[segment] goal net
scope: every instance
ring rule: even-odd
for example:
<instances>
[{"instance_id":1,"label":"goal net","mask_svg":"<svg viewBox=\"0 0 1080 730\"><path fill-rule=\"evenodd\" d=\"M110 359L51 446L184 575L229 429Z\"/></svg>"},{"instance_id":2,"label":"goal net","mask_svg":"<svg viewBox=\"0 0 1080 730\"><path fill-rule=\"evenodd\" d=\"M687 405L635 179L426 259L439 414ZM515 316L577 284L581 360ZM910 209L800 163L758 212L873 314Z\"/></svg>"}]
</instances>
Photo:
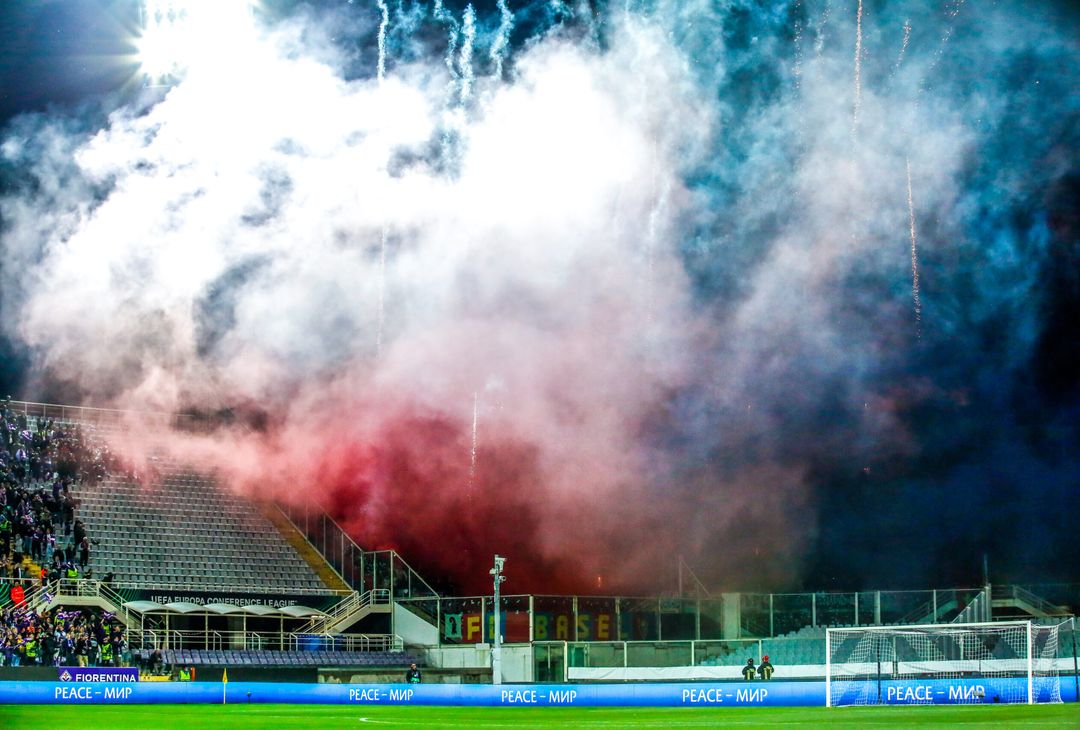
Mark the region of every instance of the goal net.
<instances>
[{"instance_id":1,"label":"goal net","mask_svg":"<svg viewBox=\"0 0 1080 730\"><path fill-rule=\"evenodd\" d=\"M1060 681L1055 662L1058 648L1058 626L1040 626L1027 621L961 624L894 626L826 629L826 706L882 704L949 704L1061 702Z\"/></svg>"}]
</instances>

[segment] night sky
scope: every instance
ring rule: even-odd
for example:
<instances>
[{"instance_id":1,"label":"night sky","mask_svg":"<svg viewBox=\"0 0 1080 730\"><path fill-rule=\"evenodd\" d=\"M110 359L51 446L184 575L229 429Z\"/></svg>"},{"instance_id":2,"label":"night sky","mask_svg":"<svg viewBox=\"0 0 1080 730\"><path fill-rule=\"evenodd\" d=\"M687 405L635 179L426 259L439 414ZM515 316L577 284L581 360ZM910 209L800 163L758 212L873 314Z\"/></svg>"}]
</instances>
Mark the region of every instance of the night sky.
<instances>
[{"instance_id":1,"label":"night sky","mask_svg":"<svg viewBox=\"0 0 1080 730\"><path fill-rule=\"evenodd\" d=\"M666 521L699 520L657 552L679 551L710 584L728 588L852 590L976 585L985 553L994 582L1080 582L1080 188L1079 13L1068 3L998 4L866 2L864 25L855 27L858 2L754 3L633 3L680 59L656 84L693 111L653 125L659 156L670 156L674 192L625 227L638 233L666 214L671 269L649 247L648 275L669 276L655 295L680 336L640 369L665 373L616 399L634 401L633 424L611 442L631 444L649 467L629 494L637 529L652 530ZM192 382L192 361L211 369L221 403L289 429L294 409L250 406L262 397L235 384L240 360L244 313L256 286L274 286L275 251L260 251L220 272L183 310L197 334L190 355L177 355L140 330L139 351L118 353L112 379L107 362L84 368L74 342L94 340L93 319L49 317L47 301L25 311L22 304L62 285L48 282L66 234L21 232L30 212L77 210L64 193L46 194L43 131L56 130L76 149L125 108L135 120L154 113L134 55L139 8L128 0L29 0L4 3L0 18L0 139L19 139L20 152L0 158L4 251L0 297L0 390L17 398L127 404L154 360L180 381L178 407L207 407ZM412 495L427 495L433 482L415 454L447 439L466 443L473 409L473 462L439 466L438 480L467 480L470 493L485 468L500 500L545 481L559 448L512 427L513 442L477 442L475 421L512 417L476 410L494 378L485 387L461 386L462 412L451 416L443 401L402 408L356 440L380 438L388 445L377 468L354 454L321 465L339 519L370 515L370 482L340 475L343 468L397 475ZM374 2L277 3L260 10L262 27L305 22L297 47L337 49L331 64L342 84L370 84L375 73L380 15ZM563 47L587 49L582 65L631 43L615 32L622 4L571 7L552 17L549 3L514 3L501 84L517 84L517 62L558 31ZM565 294L543 294L539 278L505 275L513 290L442 320L428 313L388 315L386 341L401 343L466 322L494 333L505 312L545 311L567 351L591 337L561 323ZM445 29L421 3L390 2L385 41L388 72L419 88L442 69ZM298 365L266 387L297 398L330 382L364 405L372 352L341 352L291 336L297 350L280 357ZM294 169L258 167L263 212L241 211L248 230L284 214L302 184ZM600 429L586 412L609 404L594 392L639 362L630 357L583 387L552 409ZM419 528L392 539L383 528L371 534L430 571L455 571L430 551L440 534ZM477 78L494 73L499 6L477 3ZM526 367L508 353L531 341L498 329L488 357L508 391ZM454 159L433 142L395 150L394 164L434 170L451 181ZM479 565L492 548L481 523L447 539ZM92 208L109 199L122 173L110 173L70 194ZM500 534L520 566L543 540ZM866 47L853 102L832 93L851 94L855 31ZM456 287L484 290L484 276L466 268L446 277ZM602 560L586 574L559 575L559 588L589 588ZM402 216L400 251L430 218ZM549 550L528 575L558 572L560 551ZM372 327L342 314L335 326L356 334ZM548 508L530 503L522 520L542 525ZM634 89L612 70L596 86ZM403 366L381 382L416 384ZM621 193L612 221L634 203L634 193ZM404 422L423 446L396 440ZM913 286L910 250L917 234L918 278ZM850 221L834 248L819 241ZM447 12L464 19L465 3L446 2ZM608 538L620 550L634 550L633 539ZM636 478L613 473L611 491ZM537 409L508 422L531 425ZM679 505L650 515L649 504ZM553 496L556 505L589 499Z\"/></svg>"}]
</instances>

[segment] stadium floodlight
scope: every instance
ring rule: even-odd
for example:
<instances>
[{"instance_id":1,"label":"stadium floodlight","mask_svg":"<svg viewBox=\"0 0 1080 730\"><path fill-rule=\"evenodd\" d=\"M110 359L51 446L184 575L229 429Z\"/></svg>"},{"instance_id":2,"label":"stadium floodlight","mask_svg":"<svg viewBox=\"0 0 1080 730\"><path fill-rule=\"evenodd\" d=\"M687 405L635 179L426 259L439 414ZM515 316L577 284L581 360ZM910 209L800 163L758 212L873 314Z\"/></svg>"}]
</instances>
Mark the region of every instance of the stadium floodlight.
<instances>
[{"instance_id":1,"label":"stadium floodlight","mask_svg":"<svg viewBox=\"0 0 1080 730\"><path fill-rule=\"evenodd\" d=\"M502 682L501 665L501 617L500 584L507 579L503 574L506 558L495 554L493 568L489 570L489 575L493 576L494 588L493 629L493 642L491 651L492 661L492 683L499 686Z\"/></svg>"},{"instance_id":2,"label":"stadium floodlight","mask_svg":"<svg viewBox=\"0 0 1080 730\"><path fill-rule=\"evenodd\" d=\"M1037 625L1030 621L1005 621L984 623L829 628L826 632L826 706L885 704L1061 703L1060 678L1056 661L1059 625Z\"/></svg>"},{"instance_id":3,"label":"stadium floodlight","mask_svg":"<svg viewBox=\"0 0 1080 730\"><path fill-rule=\"evenodd\" d=\"M253 36L253 0L143 0L141 7L142 30L137 43L139 61L144 74L153 81L179 77L191 66L205 62L217 64L229 63L230 59L244 53Z\"/></svg>"}]
</instances>

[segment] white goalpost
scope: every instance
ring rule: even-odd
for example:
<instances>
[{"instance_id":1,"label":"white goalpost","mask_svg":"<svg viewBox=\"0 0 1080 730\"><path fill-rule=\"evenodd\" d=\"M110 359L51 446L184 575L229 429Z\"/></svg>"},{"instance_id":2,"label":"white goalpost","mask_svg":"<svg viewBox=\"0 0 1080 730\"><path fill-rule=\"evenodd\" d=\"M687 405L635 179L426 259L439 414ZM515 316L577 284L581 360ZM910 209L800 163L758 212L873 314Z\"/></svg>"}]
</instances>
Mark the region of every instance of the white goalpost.
<instances>
[{"instance_id":1,"label":"white goalpost","mask_svg":"<svg viewBox=\"0 0 1080 730\"><path fill-rule=\"evenodd\" d=\"M983 623L835 628L826 629L826 706L896 704L1061 703L1060 678L1055 662L1058 649L1058 625L1044 626L1025 621Z\"/></svg>"}]
</instances>

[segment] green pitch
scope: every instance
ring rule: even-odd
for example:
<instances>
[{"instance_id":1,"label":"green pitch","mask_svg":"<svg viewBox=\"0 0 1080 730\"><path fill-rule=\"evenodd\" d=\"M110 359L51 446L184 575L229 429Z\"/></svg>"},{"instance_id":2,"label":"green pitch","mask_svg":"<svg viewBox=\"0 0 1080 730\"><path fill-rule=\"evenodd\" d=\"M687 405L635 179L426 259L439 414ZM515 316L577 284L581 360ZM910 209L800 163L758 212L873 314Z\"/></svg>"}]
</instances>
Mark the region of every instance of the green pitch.
<instances>
[{"instance_id":1,"label":"green pitch","mask_svg":"<svg viewBox=\"0 0 1080 730\"><path fill-rule=\"evenodd\" d=\"M203 728L269 728L276 730L308 728L457 728L475 730L486 728L628 728L681 728L797 726L811 724L834 728L973 728L990 726L1036 728L1080 728L1080 704L1025 706L822 708L485 708L344 706L336 705L247 705L225 706L199 705L83 706L0 706L0 728L64 727L97 729L130 728L161 730Z\"/></svg>"}]
</instances>

